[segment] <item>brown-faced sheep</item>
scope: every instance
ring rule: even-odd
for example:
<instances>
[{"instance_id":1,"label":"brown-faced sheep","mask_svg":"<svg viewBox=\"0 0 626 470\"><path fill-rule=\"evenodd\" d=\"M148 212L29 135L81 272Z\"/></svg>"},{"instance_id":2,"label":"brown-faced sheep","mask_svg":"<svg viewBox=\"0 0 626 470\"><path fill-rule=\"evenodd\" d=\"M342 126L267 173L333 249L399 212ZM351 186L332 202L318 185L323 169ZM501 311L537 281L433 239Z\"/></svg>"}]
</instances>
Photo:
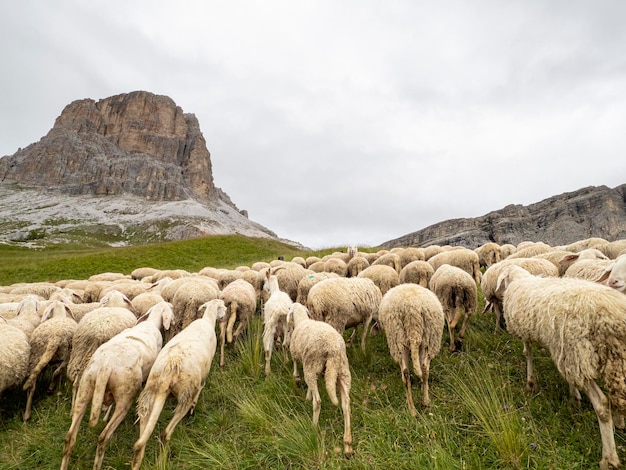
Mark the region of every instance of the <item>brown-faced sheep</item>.
<instances>
[{"instance_id":1,"label":"brown-faced sheep","mask_svg":"<svg viewBox=\"0 0 626 470\"><path fill-rule=\"evenodd\" d=\"M422 395L422 406L428 406L430 402L428 382L431 359L439 353L442 339L445 318L442 306L435 294L429 290L418 285L410 283L398 285L385 294L381 302L378 317L378 321L386 336L391 357L400 365L402 379L405 387L408 406L412 416L417 418L417 413L412 396L410 374L410 363L412 362L414 372L421 381Z\"/></svg>"}]
</instances>

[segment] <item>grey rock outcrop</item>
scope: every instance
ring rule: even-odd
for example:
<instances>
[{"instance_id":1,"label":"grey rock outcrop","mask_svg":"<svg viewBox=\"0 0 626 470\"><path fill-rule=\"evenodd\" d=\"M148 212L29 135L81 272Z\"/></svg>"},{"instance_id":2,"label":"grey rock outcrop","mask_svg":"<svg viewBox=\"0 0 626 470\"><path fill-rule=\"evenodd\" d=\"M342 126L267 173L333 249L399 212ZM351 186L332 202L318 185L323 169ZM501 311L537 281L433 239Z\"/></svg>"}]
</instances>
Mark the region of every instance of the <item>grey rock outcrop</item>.
<instances>
[{"instance_id":1,"label":"grey rock outcrop","mask_svg":"<svg viewBox=\"0 0 626 470\"><path fill-rule=\"evenodd\" d=\"M474 248L491 241L499 244L510 243L515 245L524 240L542 241L553 246L568 244L575 241L591 237L599 237L611 240L626 238L626 184L611 189L605 186L592 186L548 198L537 203L526 206L518 205L510 205L477 218L468 218L447 220L383 243L382 247L443 245L464 246L470 248Z\"/></svg>"}]
</instances>

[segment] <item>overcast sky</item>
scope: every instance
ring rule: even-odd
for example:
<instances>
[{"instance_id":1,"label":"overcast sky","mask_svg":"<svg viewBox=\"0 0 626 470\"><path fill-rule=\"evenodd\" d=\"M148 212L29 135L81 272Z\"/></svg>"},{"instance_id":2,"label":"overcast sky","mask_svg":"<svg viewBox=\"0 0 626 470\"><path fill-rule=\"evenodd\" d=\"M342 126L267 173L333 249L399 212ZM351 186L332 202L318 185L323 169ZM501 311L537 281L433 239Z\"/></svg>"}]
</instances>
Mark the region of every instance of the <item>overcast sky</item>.
<instances>
[{"instance_id":1,"label":"overcast sky","mask_svg":"<svg viewBox=\"0 0 626 470\"><path fill-rule=\"evenodd\" d=\"M450 218L477 217L510 204L527 204L590 185L614 187L626 182L626 3L622 0L440 0L190 1L80 0L0 2L0 155L9 155L46 135L67 103L86 97L96 100L141 89L170 97L187 113L195 113L211 154L214 180L250 218L288 239L316 248L356 244L370 247Z\"/></svg>"}]
</instances>

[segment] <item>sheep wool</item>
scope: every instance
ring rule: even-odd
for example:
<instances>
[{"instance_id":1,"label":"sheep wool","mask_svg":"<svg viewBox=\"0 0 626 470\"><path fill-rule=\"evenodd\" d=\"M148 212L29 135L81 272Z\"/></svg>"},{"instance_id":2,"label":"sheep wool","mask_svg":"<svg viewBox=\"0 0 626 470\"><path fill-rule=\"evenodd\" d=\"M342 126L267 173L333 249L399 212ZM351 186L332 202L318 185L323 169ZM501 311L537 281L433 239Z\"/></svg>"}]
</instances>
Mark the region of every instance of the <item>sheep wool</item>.
<instances>
[{"instance_id":1,"label":"sheep wool","mask_svg":"<svg viewBox=\"0 0 626 470\"><path fill-rule=\"evenodd\" d=\"M331 401L336 407L339 403L336 390L339 388L341 399L341 405L344 417L344 454L349 458L353 452L350 418L350 399L351 377L344 339L335 329L326 323L310 319L306 307L299 303L294 303L290 308L287 318L287 326L292 329L289 346L293 361L293 375L297 384L300 380L298 362L302 363L305 382L308 386L307 399L312 400L313 412L312 420L314 424L318 424L321 407L321 399L317 383L319 376L324 374L327 392Z\"/></svg>"},{"instance_id":2,"label":"sheep wool","mask_svg":"<svg viewBox=\"0 0 626 470\"><path fill-rule=\"evenodd\" d=\"M609 404L623 414L626 410L626 297L620 293L603 285L585 280L560 278L541 278L532 275L520 267L511 266L502 271L498 279L498 288L504 290L504 315L509 332L523 340L527 362L527 384L529 388L535 388L531 343L536 342L548 350L559 372L571 386L581 389L587 394L597 414L603 446L601 468L619 467L619 459L616 452L612 418ZM603 382L608 394L608 400L598 385L598 381Z\"/></svg>"},{"instance_id":3,"label":"sheep wool","mask_svg":"<svg viewBox=\"0 0 626 470\"><path fill-rule=\"evenodd\" d=\"M413 363L413 371L421 381L422 395L422 405L427 407L430 403L428 381L431 359L437 355L440 350L445 320L443 308L436 295L426 288L411 283L398 285L386 293L380 304L378 320L386 336L390 353L395 362L400 364L401 373L406 392L408 407L413 417L417 417L417 412L412 398L409 362Z\"/></svg>"}]
</instances>

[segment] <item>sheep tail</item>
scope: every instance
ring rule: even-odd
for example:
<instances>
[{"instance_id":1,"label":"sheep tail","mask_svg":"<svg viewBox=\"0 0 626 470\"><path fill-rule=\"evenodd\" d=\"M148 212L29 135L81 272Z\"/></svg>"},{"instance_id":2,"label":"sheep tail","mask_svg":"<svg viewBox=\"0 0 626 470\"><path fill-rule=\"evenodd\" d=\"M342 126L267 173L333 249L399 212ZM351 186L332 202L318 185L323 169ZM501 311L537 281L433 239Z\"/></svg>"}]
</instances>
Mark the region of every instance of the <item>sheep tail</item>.
<instances>
[{"instance_id":1,"label":"sheep tail","mask_svg":"<svg viewBox=\"0 0 626 470\"><path fill-rule=\"evenodd\" d=\"M337 395L337 380L342 367L342 362L341 357L337 354L329 354L326 361L325 382L328 395L332 403L337 407L339 403Z\"/></svg>"},{"instance_id":2,"label":"sheep tail","mask_svg":"<svg viewBox=\"0 0 626 470\"><path fill-rule=\"evenodd\" d=\"M107 365L103 365L100 369L96 377L90 413L89 426L92 427L96 426L101 412L108 383L111 372L111 367Z\"/></svg>"},{"instance_id":3,"label":"sheep tail","mask_svg":"<svg viewBox=\"0 0 626 470\"><path fill-rule=\"evenodd\" d=\"M169 395L169 391L171 384L177 382L181 370L182 358L177 355L171 355L159 373L150 376L145 386L138 399L137 406L137 411L138 417L142 420L148 417L148 415L152 414L155 407L159 409L157 416L164 405L165 401Z\"/></svg>"}]
</instances>

